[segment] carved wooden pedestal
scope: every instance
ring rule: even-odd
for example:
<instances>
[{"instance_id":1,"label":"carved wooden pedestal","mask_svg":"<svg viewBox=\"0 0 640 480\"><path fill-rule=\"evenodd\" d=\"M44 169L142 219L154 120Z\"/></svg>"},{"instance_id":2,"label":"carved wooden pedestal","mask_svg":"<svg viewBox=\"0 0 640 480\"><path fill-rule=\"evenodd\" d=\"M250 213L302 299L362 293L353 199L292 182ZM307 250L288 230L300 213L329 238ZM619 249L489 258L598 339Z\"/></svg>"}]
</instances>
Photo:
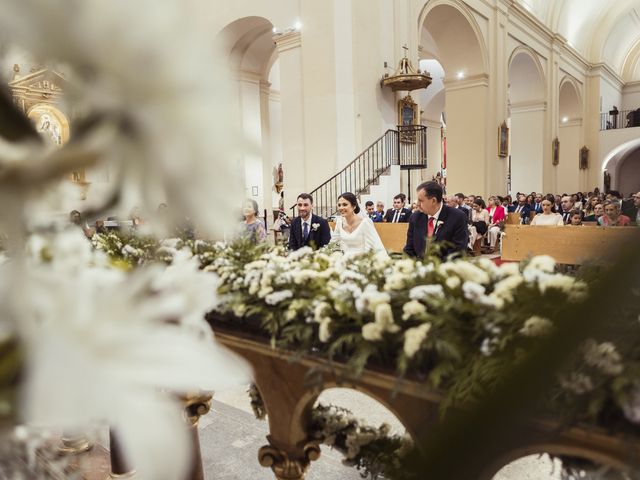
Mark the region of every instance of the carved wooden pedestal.
<instances>
[{"instance_id":1,"label":"carved wooden pedestal","mask_svg":"<svg viewBox=\"0 0 640 480\"><path fill-rule=\"evenodd\" d=\"M339 386L358 390L376 399L394 413L415 439L419 432L429 431L438 421L438 411L441 395L419 383L411 381L398 382L395 376L366 369L357 381L346 381L341 378L342 368L323 359L295 356L291 353L271 348L266 343L247 338L215 328L217 340L246 359L254 369L255 381L264 402L268 417L270 432L268 445L260 448L259 459L261 465L272 468L278 480L302 480L311 460L317 459L321 453L318 445L311 440L309 432L310 412L320 392L305 386L305 376L311 367L322 371L322 389ZM532 421L506 453L500 458L488 461L486 470L478 473L478 480L489 480L505 465L526 455L547 452L551 454L577 456L625 471L640 458L640 440L612 436L597 428L574 428L561 430L553 421ZM464 459L464 451L459 457Z\"/></svg>"}]
</instances>

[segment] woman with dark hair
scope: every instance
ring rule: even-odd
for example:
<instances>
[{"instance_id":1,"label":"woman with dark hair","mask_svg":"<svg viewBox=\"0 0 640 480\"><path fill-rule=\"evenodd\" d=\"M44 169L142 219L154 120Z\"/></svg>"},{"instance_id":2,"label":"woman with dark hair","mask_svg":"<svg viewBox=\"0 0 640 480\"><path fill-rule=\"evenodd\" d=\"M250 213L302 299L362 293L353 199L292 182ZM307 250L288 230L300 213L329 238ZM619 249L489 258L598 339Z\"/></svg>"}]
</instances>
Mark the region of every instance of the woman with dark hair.
<instances>
[{"instance_id":1,"label":"woman with dark hair","mask_svg":"<svg viewBox=\"0 0 640 480\"><path fill-rule=\"evenodd\" d=\"M262 221L258 217L258 206L256 200L248 199L244 201L243 210L244 221L240 222L240 235L249 239L254 243L257 244L264 242L267 236L265 227Z\"/></svg>"},{"instance_id":2,"label":"woman with dark hair","mask_svg":"<svg viewBox=\"0 0 640 480\"><path fill-rule=\"evenodd\" d=\"M541 203L542 209L542 213L535 216L531 222L530 226L563 226L564 224L562 215L555 213L555 197L549 194L544 197Z\"/></svg>"},{"instance_id":3,"label":"woman with dark hair","mask_svg":"<svg viewBox=\"0 0 640 480\"><path fill-rule=\"evenodd\" d=\"M488 230L488 226L490 222L490 218L489 213L486 209L486 205L483 199L477 196L472 203L472 224L469 228L469 248L473 249L473 245L475 244L476 240L486 234Z\"/></svg>"},{"instance_id":4,"label":"woman with dark hair","mask_svg":"<svg viewBox=\"0 0 640 480\"><path fill-rule=\"evenodd\" d=\"M350 192L344 192L338 199L338 211L339 215L336 219L335 224L335 228L332 233L332 241L338 242L342 251L346 254L357 254L372 251L388 256L386 251L372 221L367 217L359 215L360 211L356 196Z\"/></svg>"}]
</instances>

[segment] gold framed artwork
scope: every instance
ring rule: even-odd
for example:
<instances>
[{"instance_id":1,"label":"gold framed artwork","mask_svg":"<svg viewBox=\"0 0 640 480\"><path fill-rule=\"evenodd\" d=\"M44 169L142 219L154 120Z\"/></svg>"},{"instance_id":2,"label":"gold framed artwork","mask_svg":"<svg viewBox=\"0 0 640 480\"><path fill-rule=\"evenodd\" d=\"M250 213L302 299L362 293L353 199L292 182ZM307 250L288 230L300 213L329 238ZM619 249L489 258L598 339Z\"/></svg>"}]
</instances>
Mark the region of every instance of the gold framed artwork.
<instances>
[{"instance_id":1,"label":"gold framed artwork","mask_svg":"<svg viewBox=\"0 0 640 480\"><path fill-rule=\"evenodd\" d=\"M560 143L558 137L556 137L552 142L552 164L556 167L559 163L559 153Z\"/></svg>"},{"instance_id":2,"label":"gold framed artwork","mask_svg":"<svg viewBox=\"0 0 640 480\"><path fill-rule=\"evenodd\" d=\"M499 126L498 139L498 156L503 158L508 156L509 146L509 129L505 121Z\"/></svg>"},{"instance_id":3,"label":"gold framed artwork","mask_svg":"<svg viewBox=\"0 0 640 480\"><path fill-rule=\"evenodd\" d=\"M589 148L585 145L580 149L579 156L579 169L588 169Z\"/></svg>"},{"instance_id":4,"label":"gold framed artwork","mask_svg":"<svg viewBox=\"0 0 640 480\"><path fill-rule=\"evenodd\" d=\"M398 123L399 127L400 141L406 143L416 143L416 138L415 131L412 127L418 124L418 106L414 101L410 95L408 95L398 101Z\"/></svg>"}]
</instances>

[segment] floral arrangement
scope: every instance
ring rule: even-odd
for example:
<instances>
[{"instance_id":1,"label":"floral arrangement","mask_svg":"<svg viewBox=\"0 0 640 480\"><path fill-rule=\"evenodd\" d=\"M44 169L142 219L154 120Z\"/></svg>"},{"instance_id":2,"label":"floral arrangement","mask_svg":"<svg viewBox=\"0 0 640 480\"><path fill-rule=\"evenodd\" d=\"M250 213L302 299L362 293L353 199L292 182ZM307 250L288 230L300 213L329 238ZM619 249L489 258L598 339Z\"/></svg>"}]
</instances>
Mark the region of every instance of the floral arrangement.
<instances>
[{"instance_id":1,"label":"floral arrangement","mask_svg":"<svg viewBox=\"0 0 640 480\"><path fill-rule=\"evenodd\" d=\"M273 345L344 361L351 374L356 375L367 365L394 366L397 374L422 380L444 392L443 410L478 399L499 380L505 367L516 362L543 336L554 329L553 314L561 304L584 301L589 295L588 280L556 272L555 260L547 256L535 257L523 264L507 263L497 266L487 258L461 259L442 263L435 258L425 262L408 259L390 259L369 255L346 257L338 253L303 249L285 254L283 250L240 252L236 245L219 248L217 258L205 268L219 274L221 300L209 320L215 324L268 336ZM612 308L607 330L599 337L591 339L575 355L574 362L555 382L556 388L544 406L550 411L574 420L578 418L597 420L607 411L616 411L622 428L635 429L638 421L640 351L630 339L639 337L640 325L637 321L640 302L639 291L629 292L634 302L623 309Z\"/></svg>"}]
</instances>

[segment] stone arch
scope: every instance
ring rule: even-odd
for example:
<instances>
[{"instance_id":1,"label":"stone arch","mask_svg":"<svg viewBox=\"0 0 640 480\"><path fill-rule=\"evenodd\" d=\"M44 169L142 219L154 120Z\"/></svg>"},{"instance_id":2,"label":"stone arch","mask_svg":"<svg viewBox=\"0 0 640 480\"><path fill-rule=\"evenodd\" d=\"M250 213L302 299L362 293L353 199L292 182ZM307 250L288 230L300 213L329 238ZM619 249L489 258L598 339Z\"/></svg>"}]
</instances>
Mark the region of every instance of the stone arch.
<instances>
[{"instance_id":1,"label":"stone arch","mask_svg":"<svg viewBox=\"0 0 640 480\"><path fill-rule=\"evenodd\" d=\"M523 45L517 47L512 51L508 64L508 72L509 86L508 92L509 106L509 122L511 139L509 152L510 158L510 168L511 192L538 191L543 191L543 172L544 144L546 113L546 86L545 74L536 52L529 47Z\"/></svg>"},{"instance_id":2,"label":"stone arch","mask_svg":"<svg viewBox=\"0 0 640 480\"><path fill-rule=\"evenodd\" d=\"M582 99L580 86L574 78L567 75L561 81L559 85L559 120L562 121L562 118L566 117L570 121L582 120Z\"/></svg>"},{"instance_id":3,"label":"stone arch","mask_svg":"<svg viewBox=\"0 0 640 480\"><path fill-rule=\"evenodd\" d=\"M321 394L324 392L336 389L347 389L355 391L365 395L379 404L391 413L403 427L412 438L417 439L422 422L412 422L412 419L408 418L405 409L404 416L399 406L399 402L392 401L389 392L384 390L378 391L374 388L370 388L365 384L351 385L334 381L324 381L320 391L312 391L308 390L299 398L293 411L293 418L300 419L305 417L317 401ZM437 415L438 409L438 405L434 403L432 415Z\"/></svg>"},{"instance_id":4,"label":"stone arch","mask_svg":"<svg viewBox=\"0 0 640 480\"><path fill-rule=\"evenodd\" d=\"M508 61L509 69L510 97L511 103L517 103L527 101L536 101L541 102L545 100L546 96L545 86L546 82L545 73L541 64L538 56L534 50L528 46L523 45L515 48L512 52Z\"/></svg>"},{"instance_id":5,"label":"stone arch","mask_svg":"<svg viewBox=\"0 0 640 480\"><path fill-rule=\"evenodd\" d=\"M615 190L619 190L626 194L636 189L640 189L634 181L638 182L638 177L633 174L631 178L626 176L623 169L632 169L640 159L640 139L633 139L614 148L604 156L600 168L600 186L603 186L603 175L606 171L611 177L611 189ZM621 181L624 175L626 181Z\"/></svg>"},{"instance_id":6,"label":"stone arch","mask_svg":"<svg viewBox=\"0 0 640 480\"><path fill-rule=\"evenodd\" d=\"M272 209L278 206L278 196L274 189L274 172L280 162L282 140L279 126L272 125L272 121L280 121L279 106L279 97L272 94L268 80L273 67L278 65L278 53L273 40L273 24L269 19L259 16L248 16L234 20L221 29L217 36L222 52L226 56L237 85L236 111L247 147L243 154L245 191L244 196L257 201L261 212L266 209L270 218Z\"/></svg>"},{"instance_id":7,"label":"stone arch","mask_svg":"<svg viewBox=\"0 0 640 480\"><path fill-rule=\"evenodd\" d=\"M552 441L548 442L533 442L526 444L516 446L511 450L505 453L500 457L496 459L478 476L479 480L491 480L504 467L516 461L525 457L542 453L547 453L554 456L569 456L589 460L600 465L605 465L617 470L624 471L628 471L628 459L610 453L605 450L578 446L560 441L555 442Z\"/></svg>"},{"instance_id":8,"label":"stone arch","mask_svg":"<svg viewBox=\"0 0 640 480\"><path fill-rule=\"evenodd\" d=\"M459 0L436 0L426 2L420 13L418 21L419 37L422 46L428 48L433 41L438 47L430 52L443 65L445 72L451 75L463 69L467 69L467 76L489 73L489 64L486 43L480 27L468 6ZM455 42L450 40L455 38Z\"/></svg>"},{"instance_id":9,"label":"stone arch","mask_svg":"<svg viewBox=\"0 0 640 480\"><path fill-rule=\"evenodd\" d=\"M448 157L455 160L447 163L447 190L486 194L504 189L504 162L494 164L488 160L495 147L494 134L490 135L485 123L477 120L489 117L489 66L486 40L483 35L479 20L471 9L461 0L431 0L424 3L418 16L418 34L421 50L420 60L436 60L443 66L446 113L446 126ZM470 170L478 174L473 177L469 175ZM488 168L478 168L479 164Z\"/></svg>"},{"instance_id":10,"label":"stone arch","mask_svg":"<svg viewBox=\"0 0 640 480\"><path fill-rule=\"evenodd\" d=\"M622 70L622 78L624 82L629 82L634 81L638 79L640 75L640 37L631 48L627 54L623 63Z\"/></svg>"},{"instance_id":11,"label":"stone arch","mask_svg":"<svg viewBox=\"0 0 640 480\"><path fill-rule=\"evenodd\" d=\"M558 138L560 142L559 164L555 167L556 179L556 186L555 191L562 192L573 192L585 189L587 185L586 171L580 170L578 160L580 148L584 145L584 134L582 126L583 109L579 83L573 77L566 75L558 85L558 118L556 119L558 127Z\"/></svg>"}]
</instances>

